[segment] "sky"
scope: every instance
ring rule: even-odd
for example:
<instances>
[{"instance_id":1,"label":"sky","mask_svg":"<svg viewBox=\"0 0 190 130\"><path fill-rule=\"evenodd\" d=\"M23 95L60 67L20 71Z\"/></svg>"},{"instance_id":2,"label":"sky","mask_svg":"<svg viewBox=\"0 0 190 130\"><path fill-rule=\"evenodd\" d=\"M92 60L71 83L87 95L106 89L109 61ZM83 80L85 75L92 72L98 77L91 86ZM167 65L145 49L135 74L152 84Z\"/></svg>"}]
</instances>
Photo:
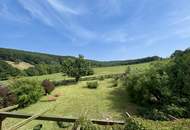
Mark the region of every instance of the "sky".
<instances>
[{"instance_id":1,"label":"sky","mask_svg":"<svg viewBox=\"0 0 190 130\"><path fill-rule=\"evenodd\" d=\"M102 60L111 60L134 59L143 57L156 55L164 57L167 57L176 50L183 50L190 47L190 0L0 0L0 47L7 48L12 48L32 51L49 53L59 55L65 55L76 56L80 53L89 59Z\"/></svg>"}]
</instances>

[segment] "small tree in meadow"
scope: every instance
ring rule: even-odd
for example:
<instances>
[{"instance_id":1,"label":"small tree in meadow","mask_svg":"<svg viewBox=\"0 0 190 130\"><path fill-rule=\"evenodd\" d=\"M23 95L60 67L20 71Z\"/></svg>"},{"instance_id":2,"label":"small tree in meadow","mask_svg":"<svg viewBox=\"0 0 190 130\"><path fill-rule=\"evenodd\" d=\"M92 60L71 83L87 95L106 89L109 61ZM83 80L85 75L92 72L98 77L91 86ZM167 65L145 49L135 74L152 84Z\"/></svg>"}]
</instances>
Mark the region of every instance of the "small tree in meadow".
<instances>
[{"instance_id":1,"label":"small tree in meadow","mask_svg":"<svg viewBox=\"0 0 190 130\"><path fill-rule=\"evenodd\" d=\"M92 75L93 73L93 69L91 67L89 62L84 59L84 56L80 55L79 56L79 57L73 60L73 59L68 60L64 62L64 68L65 72L67 75L75 78L75 79L77 83L82 76Z\"/></svg>"}]
</instances>

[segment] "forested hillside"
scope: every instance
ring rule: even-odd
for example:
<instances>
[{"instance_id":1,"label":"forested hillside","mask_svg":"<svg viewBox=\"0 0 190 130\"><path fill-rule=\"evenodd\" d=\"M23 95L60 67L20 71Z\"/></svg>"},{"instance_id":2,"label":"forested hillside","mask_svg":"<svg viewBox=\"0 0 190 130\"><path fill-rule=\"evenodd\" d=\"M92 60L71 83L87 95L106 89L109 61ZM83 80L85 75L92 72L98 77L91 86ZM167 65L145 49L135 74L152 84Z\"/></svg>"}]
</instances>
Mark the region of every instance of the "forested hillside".
<instances>
[{"instance_id":1,"label":"forested hillside","mask_svg":"<svg viewBox=\"0 0 190 130\"><path fill-rule=\"evenodd\" d=\"M77 59L77 57L69 56L61 56L48 54L32 52L24 51L20 50L10 49L0 48L0 65L2 69L1 68L0 74L1 72L0 78L1 80L5 80L11 78L11 77L22 76L34 76L45 75L50 74L64 72L65 74L66 69L73 61ZM154 57L150 57L139 59L133 60L113 61L106 61L86 60L91 67L105 67L112 66L125 65L142 63L149 62L161 59L161 58L157 56L152 56ZM20 66L20 62L21 63L29 64L29 67L24 68L19 70L16 66ZM16 73L14 72L11 70L16 70Z\"/></svg>"},{"instance_id":2,"label":"forested hillside","mask_svg":"<svg viewBox=\"0 0 190 130\"><path fill-rule=\"evenodd\" d=\"M73 58L75 57L63 56L59 56L47 54L41 53L31 52L19 50L11 49L0 48L0 59L3 60L13 61L18 62L23 61L34 65L37 64L54 64L62 62L65 59L69 58Z\"/></svg>"},{"instance_id":3,"label":"forested hillside","mask_svg":"<svg viewBox=\"0 0 190 130\"><path fill-rule=\"evenodd\" d=\"M61 56L49 54L33 52L26 51L13 49L1 48L0 49L0 60L12 61L17 62L23 61L27 63L29 63L33 65L40 64L60 64L66 59L75 59L75 57L71 56ZM104 61L88 60L91 64L91 65L95 67L98 66L98 67L102 66L110 66L125 65L132 64L143 63L157 60L161 59L160 57L156 56L151 56L153 57L148 57L139 59L129 60L109 61Z\"/></svg>"}]
</instances>

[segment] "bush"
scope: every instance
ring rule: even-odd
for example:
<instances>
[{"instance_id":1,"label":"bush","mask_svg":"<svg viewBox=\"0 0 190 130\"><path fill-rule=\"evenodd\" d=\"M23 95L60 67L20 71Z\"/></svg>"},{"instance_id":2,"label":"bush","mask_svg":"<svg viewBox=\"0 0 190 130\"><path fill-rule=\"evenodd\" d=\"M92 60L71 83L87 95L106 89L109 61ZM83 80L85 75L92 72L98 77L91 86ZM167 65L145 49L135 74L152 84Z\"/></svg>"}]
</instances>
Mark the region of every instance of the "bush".
<instances>
[{"instance_id":1,"label":"bush","mask_svg":"<svg viewBox=\"0 0 190 130\"><path fill-rule=\"evenodd\" d=\"M43 89L44 87L45 94L49 94L53 91L55 87L53 83L52 82L48 80L44 80L42 83Z\"/></svg>"},{"instance_id":2,"label":"bush","mask_svg":"<svg viewBox=\"0 0 190 130\"><path fill-rule=\"evenodd\" d=\"M33 67L31 67L23 71L27 74L25 75L32 76L36 76L49 74L61 72L62 71L61 66L62 65L56 64L52 65L44 64L38 64Z\"/></svg>"},{"instance_id":3,"label":"bush","mask_svg":"<svg viewBox=\"0 0 190 130\"><path fill-rule=\"evenodd\" d=\"M56 86L70 85L76 84L76 81L73 79L67 79L67 80L53 81L52 83Z\"/></svg>"},{"instance_id":4,"label":"bush","mask_svg":"<svg viewBox=\"0 0 190 130\"><path fill-rule=\"evenodd\" d=\"M173 61L171 67L169 68L169 72L171 88L173 92L173 95L179 97L179 99L184 98L188 98L186 99L190 100L190 63L190 50L188 50L181 54L176 56Z\"/></svg>"},{"instance_id":5,"label":"bush","mask_svg":"<svg viewBox=\"0 0 190 130\"><path fill-rule=\"evenodd\" d=\"M102 81L105 79L104 76L100 76L99 80Z\"/></svg>"},{"instance_id":6,"label":"bush","mask_svg":"<svg viewBox=\"0 0 190 130\"><path fill-rule=\"evenodd\" d=\"M0 85L0 109L2 107L6 107L16 104L16 95L10 91L7 87L3 86Z\"/></svg>"},{"instance_id":7,"label":"bush","mask_svg":"<svg viewBox=\"0 0 190 130\"><path fill-rule=\"evenodd\" d=\"M128 92L130 96L132 101L136 103L145 108L145 110L141 111L138 112L142 113L147 113L145 114L140 114L147 118L149 118L155 120L168 120L165 116L164 106L171 103L171 98L172 92L170 88L169 80L169 76L167 72L166 65L165 63L156 62L156 63L151 65L150 69L145 72L138 73L132 74L128 74L125 80L124 81L124 85L128 86L127 87L127 92ZM162 111L157 111L160 110Z\"/></svg>"},{"instance_id":8,"label":"bush","mask_svg":"<svg viewBox=\"0 0 190 130\"><path fill-rule=\"evenodd\" d=\"M171 105L169 105L165 107L165 111L169 114L178 118L187 117L188 115L185 108L177 106L173 104Z\"/></svg>"},{"instance_id":9,"label":"bush","mask_svg":"<svg viewBox=\"0 0 190 130\"><path fill-rule=\"evenodd\" d=\"M159 69L163 66L162 65L158 65L158 63L155 65L159 66L151 65L153 66L147 72L138 74L129 74L125 82L126 87L127 85L127 90L132 98L133 98L133 101L141 105L148 105L146 104L155 105L160 105L167 102L165 102L171 94L171 90L169 88L169 78L167 74L164 69Z\"/></svg>"},{"instance_id":10,"label":"bush","mask_svg":"<svg viewBox=\"0 0 190 130\"><path fill-rule=\"evenodd\" d=\"M2 61L0 61L0 80L6 80L10 77L13 77L21 75L20 74L20 70L17 69L13 67L7 63Z\"/></svg>"},{"instance_id":11,"label":"bush","mask_svg":"<svg viewBox=\"0 0 190 130\"><path fill-rule=\"evenodd\" d=\"M87 88L94 89L98 88L98 84L99 85L97 81L92 81L94 82L87 82Z\"/></svg>"},{"instance_id":12,"label":"bush","mask_svg":"<svg viewBox=\"0 0 190 130\"><path fill-rule=\"evenodd\" d=\"M80 117L74 124L73 128L71 129L73 130L77 130L77 129L80 125L80 130L98 130L96 126L90 121L85 117Z\"/></svg>"},{"instance_id":13,"label":"bush","mask_svg":"<svg viewBox=\"0 0 190 130\"><path fill-rule=\"evenodd\" d=\"M170 61L171 62L156 62L150 66L150 69L142 73L128 74L128 76L125 76L124 81L124 85L125 85L130 96L133 102L137 103L138 104L147 109L150 116L145 116L157 120L166 120L168 119L164 117L169 114L176 117L181 118L186 118L190 117L190 61L190 50L187 50L183 52L180 52L180 54L175 54ZM146 108L150 108L150 110L148 109Z\"/></svg>"},{"instance_id":14,"label":"bush","mask_svg":"<svg viewBox=\"0 0 190 130\"><path fill-rule=\"evenodd\" d=\"M126 118L126 122L124 130L146 130L146 128L140 123L134 119L132 118Z\"/></svg>"},{"instance_id":15,"label":"bush","mask_svg":"<svg viewBox=\"0 0 190 130\"><path fill-rule=\"evenodd\" d=\"M139 108L138 111L140 115L147 119L155 120L159 120L164 121L165 120L169 120L168 116L166 116L168 115L163 112L158 110L159 109L150 108L142 107L144 108Z\"/></svg>"},{"instance_id":16,"label":"bush","mask_svg":"<svg viewBox=\"0 0 190 130\"><path fill-rule=\"evenodd\" d=\"M112 81L111 80L112 84L112 87L117 87L118 86L118 82L119 78L118 77L114 77Z\"/></svg>"},{"instance_id":17,"label":"bush","mask_svg":"<svg viewBox=\"0 0 190 130\"><path fill-rule=\"evenodd\" d=\"M16 80L11 82L9 88L10 86L11 91L16 94L17 98L17 103L18 103L20 107L25 107L38 101L39 99L44 93L43 89L39 82L31 80Z\"/></svg>"}]
</instances>

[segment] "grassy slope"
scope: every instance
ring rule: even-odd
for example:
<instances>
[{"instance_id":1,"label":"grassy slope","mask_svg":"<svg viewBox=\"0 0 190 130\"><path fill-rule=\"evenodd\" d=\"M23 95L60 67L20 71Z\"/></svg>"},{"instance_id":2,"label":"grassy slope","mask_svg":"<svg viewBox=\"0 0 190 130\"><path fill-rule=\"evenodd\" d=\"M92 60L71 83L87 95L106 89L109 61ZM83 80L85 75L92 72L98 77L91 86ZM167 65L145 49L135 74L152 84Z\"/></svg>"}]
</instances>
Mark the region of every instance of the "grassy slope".
<instances>
[{"instance_id":1,"label":"grassy slope","mask_svg":"<svg viewBox=\"0 0 190 130\"><path fill-rule=\"evenodd\" d=\"M21 113L37 113L46 109L49 107L54 107L45 114L47 115L56 115L61 116L78 117L82 114L87 113L88 118L107 119L105 118L114 119L122 119L122 113L127 111L135 116L137 106L129 102L126 92L122 87L111 87L112 83L111 82L111 78L103 81L99 81L100 85L99 88L94 90L86 88L86 82L84 81L76 85L71 85L67 86L59 87L54 90L53 94L58 93L62 94L56 102L39 102L28 107L24 109L21 109L16 112ZM153 130L159 129L162 130L171 130L172 127L182 125L189 126L190 120L181 120L174 122L166 122L157 121L145 120L141 118L137 118L138 121L149 128ZM59 130L55 122L34 121L18 130L32 130L32 126L33 127L41 122L44 126L43 130ZM7 128L14 124L22 120L16 119L7 119L4 123ZM46 97L42 97L42 100L48 98Z\"/></svg>"},{"instance_id":2,"label":"grassy slope","mask_svg":"<svg viewBox=\"0 0 190 130\"><path fill-rule=\"evenodd\" d=\"M128 65L119 66L107 67L94 68L95 74L98 74L96 75L101 74L114 74L126 72L125 71L129 65L133 72L134 71L138 69L139 70L143 70L148 68L150 64L151 63L144 63L142 64Z\"/></svg>"},{"instance_id":3,"label":"grassy slope","mask_svg":"<svg viewBox=\"0 0 190 130\"><path fill-rule=\"evenodd\" d=\"M31 113L35 113L45 109L50 106L54 106L56 107L52 110L46 113L46 114L55 115L60 115L74 117L78 117L86 112L89 118L106 119L106 118L113 119L121 119L121 113L128 111L131 113L135 113L135 110L136 106L126 100L128 99L126 96L125 91L120 91L120 88L115 88L111 87L112 83L111 84L111 80L105 80L100 82L99 88L94 90L86 88L86 81L78 83L80 84L75 85L71 85L68 87L59 87L55 89L53 93L60 93L64 96L59 97L57 101L57 106L54 102L49 103L49 102L39 102L24 109L17 111L18 112ZM54 127L56 127L55 123L51 123L47 124L47 122L43 122L46 123L44 130L50 130ZM16 119L9 119L4 122L10 126L16 122L20 121ZM39 121L35 122L33 122L26 126L21 129L27 129L27 130L33 126L37 123L42 123ZM42 100L46 98L48 97L43 97ZM124 105L123 102L127 102Z\"/></svg>"},{"instance_id":4,"label":"grassy slope","mask_svg":"<svg viewBox=\"0 0 190 130\"><path fill-rule=\"evenodd\" d=\"M124 65L122 66L106 67L94 68L95 75L108 74L114 74L126 72L125 71L128 66L126 65ZM62 80L70 78L71 77L63 76L63 74L59 73L55 74L52 74L39 76L23 77L19 79L26 79L37 80L41 81L45 79L54 80ZM142 64L130 65L130 66L133 72L134 71L139 70L143 70L148 68L150 63L144 63ZM8 81L0 81L0 83L7 84Z\"/></svg>"},{"instance_id":5,"label":"grassy slope","mask_svg":"<svg viewBox=\"0 0 190 130\"><path fill-rule=\"evenodd\" d=\"M34 66L30 64L25 62L19 62L18 64L14 62L10 61L6 61L6 62L16 68L22 70L30 68L28 67L32 67Z\"/></svg>"},{"instance_id":6,"label":"grassy slope","mask_svg":"<svg viewBox=\"0 0 190 130\"><path fill-rule=\"evenodd\" d=\"M49 107L55 106L55 108L47 113L48 114L53 115L77 117L86 112L89 118L95 118L104 119L108 118L113 119L121 119L121 114L126 111L135 115L137 106L129 102L125 90L121 87L111 88L111 81L112 80L108 79L103 81L99 81L100 85L97 90L92 90L85 87L87 82L79 82L79 84L75 85L64 86L56 88L53 93L60 93L64 96L59 97L57 101L57 106L55 102L39 102L28 107L22 110L16 111L22 113L36 113L41 111ZM144 120L140 118L137 118L139 121L149 128L154 129L166 130L170 130L173 126L178 125L186 125L189 129L190 120L182 120L174 122L162 122L156 121ZM95 75L103 74L118 73L124 72L127 66L117 66L113 67L95 68ZM24 129L30 130L34 126L39 123L44 123L44 130L59 130L55 122L33 121L24 127L19 130L26 130ZM57 80L67 78L59 74L55 74L51 75L31 77L29 78L41 80L48 78L48 79ZM139 64L137 65L132 65L131 68L133 72L144 69L148 68L149 64ZM18 119L7 119L4 123L6 126L10 126L15 123L21 121ZM42 97L43 99L48 97Z\"/></svg>"}]
</instances>

